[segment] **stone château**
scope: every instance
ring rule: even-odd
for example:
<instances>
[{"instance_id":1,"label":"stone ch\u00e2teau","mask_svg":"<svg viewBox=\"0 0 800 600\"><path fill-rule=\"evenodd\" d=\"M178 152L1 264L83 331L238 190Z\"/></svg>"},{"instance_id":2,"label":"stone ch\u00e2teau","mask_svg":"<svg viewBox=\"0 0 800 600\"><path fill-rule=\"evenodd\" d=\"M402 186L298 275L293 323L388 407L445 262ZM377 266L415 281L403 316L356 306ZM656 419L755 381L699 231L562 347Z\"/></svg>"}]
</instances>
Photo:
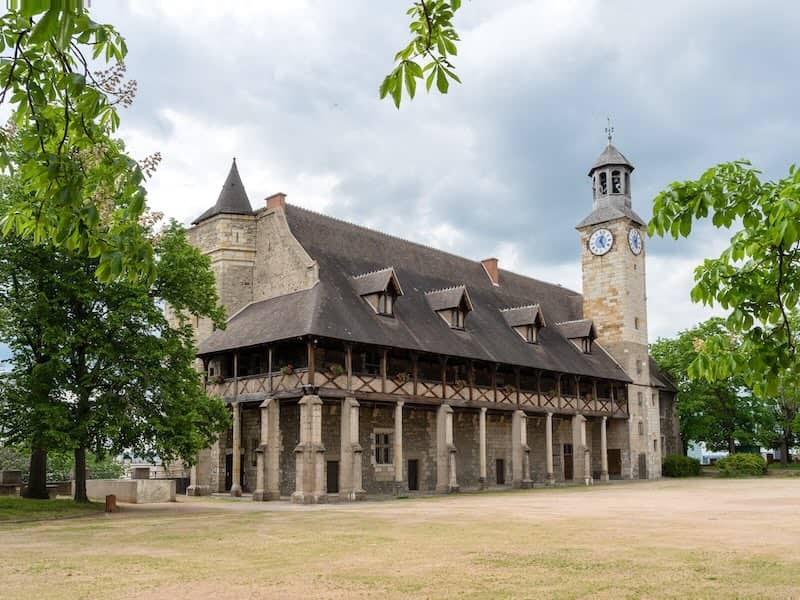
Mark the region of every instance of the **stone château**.
<instances>
[{"instance_id":1,"label":"stone ch\u00e2teau","mask_svg":"<svg viewBox=\"0 0 800 600\"><path fill-rule=\"evenodd\" d=\"M593 193L591 213L577 226L582 256L583 294L501 269L495 257L477 262L287 204L285 194L275 194L253 210L234 161L216 204L194 221L189 240L211 258L221 300L229 314L227 329L214 331L206 321L197 323L199 352L208 392L222 397L233 412L233 425L211 449L202 452L193 470L189 494L251 492L255 501L288 497L302 504L383 495L425 493L508 486L514 487L660 477L662 455L681 451L674 411L675 389L648 356L644 223L631 206L631 164L610 142L589 171Z\"/></svg>"}]
</instances>

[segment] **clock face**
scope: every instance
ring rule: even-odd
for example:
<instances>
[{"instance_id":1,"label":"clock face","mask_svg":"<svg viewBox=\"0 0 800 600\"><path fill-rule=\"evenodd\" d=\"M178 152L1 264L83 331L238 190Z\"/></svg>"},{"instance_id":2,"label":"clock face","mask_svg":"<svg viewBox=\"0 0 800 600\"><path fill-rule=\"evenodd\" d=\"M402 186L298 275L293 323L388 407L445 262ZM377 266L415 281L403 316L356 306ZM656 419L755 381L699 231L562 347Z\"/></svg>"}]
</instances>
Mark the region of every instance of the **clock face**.
<instances>
[{"instance_id":1,"label":"clock face","mask_svg":"<svg viewBox=\"0 0 800 600\"><path fill-rule=\"evenodd\" d=\"M634 255L638 255L642 252L643 246L643 241L641 233L638 229L633 228L629 230L628 236L628 240L630 248Z\"/></svg>"},{"instance_id":2,"label":"clock face","mask_svg":"<svg viewBox=\"0 0 800 600\"><path fill-rule=\"evenodd\" d=\"M595 255L600 256L609 252L613 244L613 234L607 229L596 229L591 235L589 239L588 246L591 252Z\"/></svg>"}]
</instances>

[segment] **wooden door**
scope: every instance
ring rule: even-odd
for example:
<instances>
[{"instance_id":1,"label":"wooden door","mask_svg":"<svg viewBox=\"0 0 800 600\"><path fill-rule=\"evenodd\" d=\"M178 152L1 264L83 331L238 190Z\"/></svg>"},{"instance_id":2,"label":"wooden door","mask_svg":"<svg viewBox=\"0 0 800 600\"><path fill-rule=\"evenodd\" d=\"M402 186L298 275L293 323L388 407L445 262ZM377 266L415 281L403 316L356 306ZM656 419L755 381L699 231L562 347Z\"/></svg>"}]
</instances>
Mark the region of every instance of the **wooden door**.
<instances>
[{"instance_id":1,"label":"wooden door","mask_svg":"<svg viewBox=\"0 0 800 600\"><path fill-rule=\"evenodd\" d=\"M647 458L645 453L640 453L638 457L639 469L639 479L648 479L647 470Z\"/></svg>"},{"instance_id":2,"label":"wooden door","mask_svg":"<svg viewBox=\"0 0 800 600\"><path fill-rule=\"evenodd\" d=\"M573 444L563 444L563 459L564 479L568 481L572 480L574 476L573 469Z\"/></svg>"},{"instance_id":3,"label":"wooden door","mask_svg":"<svg viewBox=\"0 0 800 600\"><path fill-rule=\"evenodd\" d=\"M232 458L232 454L227 454L225 460L225 491L230 491L232 484L232 465L233 463Z\"/></svg>"},{"instance_id":4,"label":"wooden door","mask_svg":"<svg viewBox=\"0 0 800 600\"><path fill-rule=\"evenodd\" d=\"M505 485L505 464L504 459L496 459L496 481L497 485Z\"/></svg>"},{"instance_id":5,"label":"wooden door","mask_svg":"<svg viewBox=\"0 0 800 600\"><path fill-rule=\"evenodd\" d=\"M608 471L609 477L621 477L622 473L621 449L608 449L607 451Z\"/></svg>"},{"instance_id":6,"label":"wooden door","mask_svg":"<svg viewBox=\"0 0 800 600\"><path fill-rule=\"evenodd\" d=\"M418 468L418 459L409 459L407 464L408 478L408 487L409 491L419 491Z\"/></svg>"},{"instance_id":7,"label":"wooden door","mask_svg":"<svg viewBox=\"0 0 800 600\"><path fill-rule=\"evenodd\" d=\"M338 494L339 490L339 461L327 461L327 494Z\"/></svg>"}]
</instances>

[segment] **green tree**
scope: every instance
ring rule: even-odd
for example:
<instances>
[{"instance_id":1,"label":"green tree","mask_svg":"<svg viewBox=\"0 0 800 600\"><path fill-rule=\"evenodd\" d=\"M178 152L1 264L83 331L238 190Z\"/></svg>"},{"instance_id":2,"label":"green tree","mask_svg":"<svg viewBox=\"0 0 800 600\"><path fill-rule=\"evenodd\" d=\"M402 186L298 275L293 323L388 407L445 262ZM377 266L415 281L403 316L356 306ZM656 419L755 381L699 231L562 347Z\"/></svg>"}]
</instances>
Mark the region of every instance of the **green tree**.
<instances>
[{"instance_id":1,"label":"green tree","mask_svg":"<svg viewBox=\"0 0 800 600\"><path fill-rule=\"evenodd\" d=\"M752 444L770 421L765 403L751 394L745 383L745 377L739 374L732 374L712 380L690 377L689 371L706 339L717 336L727 341L727 353L737 353L739 349L735 339L731 337L723 319L713 318L690 329L680 332L675 338L669 339L660 338L650 346L650 352L660 367L672 377L679 389L677 409L683 443L704 441L711 449L735 452L736 444Z\"/></svg>"},{"instance_id":2,"label":"green tree","mask_svg":"<svg viewBox=\"0 0 800 600\"><path fill-rule=\"evenodd\" d=\"M95 23L80 1L10 0L6 13L0 19L0 107L11 108L11 127L0 129L0 172L18 171L25 194L17 195L0 220L3 235L12 234L96 258L96 276L105 282L118 277L150 279L155 275L151 245L141 236L138 222L145 208L144 172L138 163L125 153L123 145L111 138L120 123L117 107L130 105L136 90L135 82L124 80L125 41L111 25ZM111 66L104 72L92 71L98 60Z\"/></svg>"},{"instance_id":3,"label":"green tree","mask_svg":"<svg viewBox=\"0 0 800 600\"><path fill-rule=\"evenodd\" d=\"M415 98L417 79L424 80L428 92L434 83L441 94L447 94L451 80L460 83L460 79L455 73L451 58L457 54L458 34L452 22L454 16L461 6L461 0L418 0L406 11L411 19L410 25L411 39L406 47L397 52L394 59L396 66L384 79L379 89L380 98L391 97L395 105L399 110L404 88L410 99Z\"/></svg>"},{"instance_id":4,"label":"green tree","mask_svg":"<svg viewBox=\"0 0 800 600\"><path fill-rule=\"evenodd\" d=\"M792 166L787 177L777 181L763 181L747 161L741 160L718 165L706 171L699 179L673 183L655 198L649 229L651 235L671 234L675 238L690 236L694 222L710 218L715 227L733 230L728 247L717 257L707 259L694 270L695 285L691 293L692 301L729 310L724 329L739 340L741 352L728 352L728 335L724 332L714 333L707 338L689 367L689 376L721 381L731 376L743 377L746 385L762 398L776 397L785 374L797 371L797 338L791 314L797 308L800 295L800 170Z\"/></svg>"},{"instance_id":5,"label":"green tree","mask_svg":"<svg viewBox=\"0 0 800 600\"><path fill-rule=\"evenodd\" d=\"M9 344L15 360L10 383L2 393L2 417L10 443L33 444L36 439L46 440L47 449L72 449L76 467L76 500L85 501L86 450L102 455L131 448L138 456L191 459L199 449L206 447L227 424L227 414L221 400L208 397L193 366L195 355L193 318L209 317L222 327L224 315L218 303L209 260L187 242L183 228L173 221L153 239L155 276L152 281L119 279L103 283L94 276L99 259L42 244L36 245L14 235L5 239L0 253L0 290L5 304L0 321L0 337ZM38 328L44 341L30 340L30 327ZM46 383L38 393L30 393L33 383ZM42 347L47 361L36 359ZM170 305L170 319L165 315L164 306Z\"/></svg>"}]
</instances>

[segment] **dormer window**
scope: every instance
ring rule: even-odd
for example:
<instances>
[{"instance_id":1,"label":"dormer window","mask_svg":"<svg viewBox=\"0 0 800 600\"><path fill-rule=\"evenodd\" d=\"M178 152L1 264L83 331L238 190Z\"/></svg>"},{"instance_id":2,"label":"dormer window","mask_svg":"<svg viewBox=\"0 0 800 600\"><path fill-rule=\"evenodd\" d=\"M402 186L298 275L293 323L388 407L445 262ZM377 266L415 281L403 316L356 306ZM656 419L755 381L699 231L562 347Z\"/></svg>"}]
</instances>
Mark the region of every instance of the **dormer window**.
<instances>
[{"instance_id":1,"label":"dormer window","mask_svg":"<svg viewBox=\"0 0 800 600\"><path fill-rule=\"evenodd\" d=\"M395 296L393 291L388 291L378 294L377 309L378 314L389 316L393 316Z\"/></svg>"},{"instance_id":2,"label":"dormer window","mask_svg":"<svg viewBox=\"0 0 800 600\"><path fill-rule=\"evenodd\" d=\"M465 286L457 286L455 287L431 291L426 293L426 297L431 307L451 328L461 330L465 329L465 323L467 314L474 309Z\"/></svg>"},{"instance_id":3,"label":"dormer window","mask_svg":"<svg viewBox=\"0 0 800 600\"><path fill-rule=\"evenodd\" d=\"M383 269L359 275L353 277L353 282L357 292L377 314L384 316L394 316L395 305L398 297L403 295L398 279L392 266Z\"/></svg>"},{"instance_id":4,"label":"dormer window","mask_svg":"<svg viewBox=\"0 0 800 600\"><path fill-rule=\"evenodd\" d=\"M522 338L526 342L532 344L538 343L539 339L539 332L546 324L540 306L537 304L504 309L500 310L508 325L514 329Z\"/></svg>"},{"instance_id":5,"label":"dormer window","mask_svg":"<svg viewBox=\"0 0 800 600\"><path fill-rule=\"evenodd\" d=\"M593 343L597 336L592 320L584 319L559 323L557 325L562 334L576 346L580 350L586 354L591 354Z\"/></svg>"}]
</instances>

